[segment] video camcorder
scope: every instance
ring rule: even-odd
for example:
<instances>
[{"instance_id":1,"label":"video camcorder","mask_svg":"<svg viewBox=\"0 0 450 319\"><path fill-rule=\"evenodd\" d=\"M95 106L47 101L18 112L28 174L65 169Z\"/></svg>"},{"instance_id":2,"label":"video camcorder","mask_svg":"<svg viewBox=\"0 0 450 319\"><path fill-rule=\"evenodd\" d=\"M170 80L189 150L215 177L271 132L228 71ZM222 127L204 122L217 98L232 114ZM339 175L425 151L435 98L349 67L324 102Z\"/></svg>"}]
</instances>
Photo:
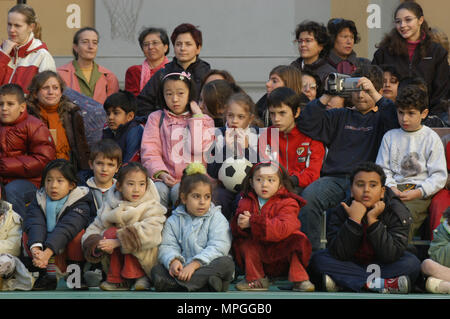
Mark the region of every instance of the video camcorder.
<instances>
[{"instance_id":1,"label":"video camcorder","mask_svg":"<svg viewBox=\"0 0 450 319\"><path fill-rule=\"evenodd\" d=\"M362 91L360 87L356 87L360 78L361 77L352 77L348 75L344 74L336 73L330 73L326 81L325 86L325 92L331 95L348 96L352 92Z\"/></svg>"}]
</instances>

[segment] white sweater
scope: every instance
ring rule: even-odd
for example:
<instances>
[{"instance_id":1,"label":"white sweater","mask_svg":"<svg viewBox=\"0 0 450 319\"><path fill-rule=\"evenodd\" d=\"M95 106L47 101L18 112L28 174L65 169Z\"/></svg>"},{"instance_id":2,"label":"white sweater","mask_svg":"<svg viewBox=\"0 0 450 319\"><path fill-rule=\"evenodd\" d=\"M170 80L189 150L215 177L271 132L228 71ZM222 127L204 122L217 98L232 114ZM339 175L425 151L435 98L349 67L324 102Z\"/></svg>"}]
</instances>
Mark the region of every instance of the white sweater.
<instances>
[{"instance_id":1,"label":"white sweater","mask_svg":"<svg viewBox=\"0 0 450 319\"><path fill-rule=\"evenodd\" d=\"M388 131L384 136L377 156L376 163L382 167L386 175L386 186L395 187L399 184L415 184L422 192L424 198L429 197L433 195L445 186L447 178L447 171L445 153L443 145L439 135L430 128L426 126L422 126L422 128L414 132L407 132L400 128Z\"/></svg>"}]
</instances>

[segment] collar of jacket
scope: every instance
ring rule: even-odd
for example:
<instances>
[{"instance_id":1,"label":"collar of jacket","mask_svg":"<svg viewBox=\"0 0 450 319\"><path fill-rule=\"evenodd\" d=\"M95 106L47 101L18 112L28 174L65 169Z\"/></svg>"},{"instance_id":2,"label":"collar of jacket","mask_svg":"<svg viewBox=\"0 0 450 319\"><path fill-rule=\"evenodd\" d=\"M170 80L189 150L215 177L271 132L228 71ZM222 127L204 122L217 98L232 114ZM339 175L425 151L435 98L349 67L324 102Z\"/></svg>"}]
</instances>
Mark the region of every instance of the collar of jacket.
<instances>
[{"instance_id":1,"label":"collar of jacket","mask_svg":"<svg viewBox=\"0 0 450 319\"><path fill-rule=\"evenodd\" d=\"M336 67L340 62L345 61L335 53L334 49L332 49L329 53L328 60L332 65ZM357 59L356 54L353 50L350 55L345 60L349 61L351 64L356 65L357 65Z\"/></svg>"},{"instance_id":2,"label":"collar of jacket","mask_svg":"<svg viewBox=\"0 0 450 319\"><path fill-rule=\"evenodd\" d=\"M34 36L33 32L31 32L27 41L24 45L18 47L11 51L10 56L13 57L15 56L17 51L17 57L23 58L25 57L32 52L36 51L43 48L43 49L47 49L47 46L42 42L38 39L35 39ZM30 49L33 43L33 40L36 40L35 44L37 44L37 46L33 48Z\"/></svg>"},{"instance_id":3,"label":"collar of jacket","mask_svg":"<svg viewBox=\"0 0 450 319\"><path fill-rule=\"evenodd\" d=\"M292 198L296 200L299 204L300 208L306 205L306 200L304 199L300 196L292 192L289 192L285 187L281 187L269 200L276 199L274 200L285 198ZM247 194L243 194L242 193L243 197L247 197L255 201L258 201L258 197L256 193L252 190Z\"/></svg>"},{"instance_id":4,"label":"collar of jacket","mask_svg":"<svg viewBox=\"0 0 450 319\"><path fill-rule=\"evenodd\" d=\"M82 186L78 186L73 190L69 193L69 197L64 205L61 209L59 215L68 207L72 205L77 201L86 196L89 192L90 191L88 187ZM39 206L43 211L45 215L46 209L46 196L45 187L41 187L36 193L36 197Z\"/></svg>"},{"instance_id":5,"label":"collar of jacket","mask_svg":"<svg viewBox=\"0 0 450 319\"><path fill-rule=\"evenodd\" d=\"M0 124L3 126L13 126L27 119L29 114L28 113L26 107L25 109L14 122L7 124Z\"/></svg>"},{"instance_id":6,"label":"collar of jacket","mask_svg":"<svg viewBox=\"0 0 450 319\"><path fill-rule=\"evenodd\" d=\"M198 65L203 64L209 65L208 63L200 59L198 55L197 54L196 58L195 62L194 62L189 65L187 69L184 69L178 62L177 58L175 57L174 56L172 62L179 68L181 69L179 70L184 70L190 72L190 70L195 69ZM191 75L192 77L192 72Z\"/></svg>"}]
</instances>

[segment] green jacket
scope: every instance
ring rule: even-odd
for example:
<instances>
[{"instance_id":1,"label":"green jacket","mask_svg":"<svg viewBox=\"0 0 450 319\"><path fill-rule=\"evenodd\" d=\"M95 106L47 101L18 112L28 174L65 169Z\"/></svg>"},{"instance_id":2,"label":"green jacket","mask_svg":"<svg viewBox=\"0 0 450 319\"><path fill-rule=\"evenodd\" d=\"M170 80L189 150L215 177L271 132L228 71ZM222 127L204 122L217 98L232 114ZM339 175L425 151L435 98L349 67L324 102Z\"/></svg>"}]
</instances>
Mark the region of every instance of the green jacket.
<instances>
[{"instance_id":1,"label":"green jacket","mask_svg":"<svg viewBox=\"0 0 450 319\"><path fill-rule=\"evenodd\" d=\"M434 236L433 240L430 245L429 252L430 258L438 263L447 267L450 267L450 227L447 220L440 224L434 231Z\"/></svg>"}]
</instances>

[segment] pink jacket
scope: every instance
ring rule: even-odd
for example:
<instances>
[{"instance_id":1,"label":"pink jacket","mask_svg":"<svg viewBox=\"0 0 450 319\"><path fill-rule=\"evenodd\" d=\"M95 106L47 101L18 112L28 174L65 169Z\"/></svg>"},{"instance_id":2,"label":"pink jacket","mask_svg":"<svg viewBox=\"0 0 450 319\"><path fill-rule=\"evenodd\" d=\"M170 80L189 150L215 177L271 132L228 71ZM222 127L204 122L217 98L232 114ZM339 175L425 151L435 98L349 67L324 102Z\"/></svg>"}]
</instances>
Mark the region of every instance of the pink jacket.
<instances>
[{"instance_id":1,"label":"pink jacket","mask_svg":"<svg viewBox=\"0 0 450 319\"><path fill-rule=\"evenodd\" d=\"M99 79L96 84L95 87L93 99L99 103L103 104L107 97L112 94L118 92L119 88L119 84L117 78L113 72L99 65L98 67L99 72L105 75ZM65 82L67 86L75 90L76 91L81 92L77 77L75 74L75 68L71 62L57 68L59 74Z\"/></svg>"},{"instance_id":2,"label":"pink jacket","mask_svg":"<svg viewBox=\"0 0 450 319\"><path fill-rule=\"evenodd\" d=\"M147 169L152 179L157 172L165 171L179 182L181 179L184 168L190 163L194 161L200 161L205 163L204 157L204 153L208 150L214 139L214 122L209 116L193 117L191 113L184 115L176 115L166 110L158 110L150 114L147 120L145 128L143 133L141 147L141 162ZM164 116L162 124L160 126L160 118L164 111Z\"/></svg>"}]
</instances>

